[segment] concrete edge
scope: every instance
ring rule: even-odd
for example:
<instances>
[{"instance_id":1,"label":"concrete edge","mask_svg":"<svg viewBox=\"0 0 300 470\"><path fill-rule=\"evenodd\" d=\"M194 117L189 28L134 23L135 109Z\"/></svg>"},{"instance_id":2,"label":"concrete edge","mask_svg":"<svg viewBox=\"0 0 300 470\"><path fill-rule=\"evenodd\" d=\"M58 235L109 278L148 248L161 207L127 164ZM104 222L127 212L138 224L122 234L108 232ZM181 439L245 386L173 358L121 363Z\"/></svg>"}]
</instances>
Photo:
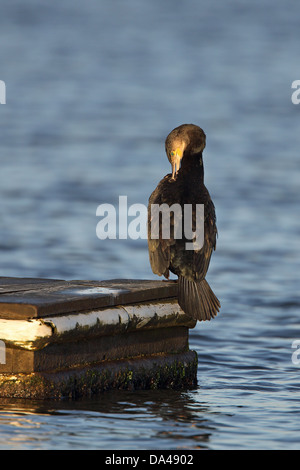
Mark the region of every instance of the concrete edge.
<instances>
[{"instance_id":1,"label":"concrete edge","mask_svg":"<svg viewBox=\"0 0 300 470\"><path fill-rule=\"evenodd\" d=\"M148 329L175 326L186 326L191 329L195 326L196 321L186 316L179 306L176 300L166 300L164 301L127 305L109 308L99 309L80 313L59 315L45 318L22 320L14 320L0 319L0 339L7 345L21 349L32 350L39 350L51 343L65 341L66 339L79 340L88 336L94 336L113 335L135 330Z\"/></svg>"},{"instance_id":2,"label":"concrete edge","mask_svg":"<svg viewBox=\"0 0 300 470\"><path fill-rule=\"evenodd\" d=\"M194 388L197 384L197 370L198 360L196 351L189 351L179 354L161 354L154 356L135 358L129 360L113 361L83 368L76 368L58 372L5 375L0 376L0 398L55 399L89 397L111 389L142 390L149 389L177 389Z\"/></svg>"}]
</instances>

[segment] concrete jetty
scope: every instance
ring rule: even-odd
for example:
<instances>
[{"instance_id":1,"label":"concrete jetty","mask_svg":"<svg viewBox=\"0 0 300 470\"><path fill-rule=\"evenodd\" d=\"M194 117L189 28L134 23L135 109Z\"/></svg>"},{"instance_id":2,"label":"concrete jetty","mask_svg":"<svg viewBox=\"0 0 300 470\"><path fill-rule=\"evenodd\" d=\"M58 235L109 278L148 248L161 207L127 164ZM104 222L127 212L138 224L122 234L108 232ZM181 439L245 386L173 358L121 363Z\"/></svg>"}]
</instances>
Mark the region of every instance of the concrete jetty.
<instances>
[{"instance_id":1,"label":"concrete jetty","mask_svg":"<svg viewBox=\"0 0 300 470\"><path fill-rule=\"evenodd\" d=\"M197 380L197 353L189 349L189 330L197 323L183 312L177 302L177 281L129 280L115 280L95 281L0 277L0 397L14 398L54 399L89 396L111 389L127 389L184 388L196 386Z\"/></svg>"}]
</instances>

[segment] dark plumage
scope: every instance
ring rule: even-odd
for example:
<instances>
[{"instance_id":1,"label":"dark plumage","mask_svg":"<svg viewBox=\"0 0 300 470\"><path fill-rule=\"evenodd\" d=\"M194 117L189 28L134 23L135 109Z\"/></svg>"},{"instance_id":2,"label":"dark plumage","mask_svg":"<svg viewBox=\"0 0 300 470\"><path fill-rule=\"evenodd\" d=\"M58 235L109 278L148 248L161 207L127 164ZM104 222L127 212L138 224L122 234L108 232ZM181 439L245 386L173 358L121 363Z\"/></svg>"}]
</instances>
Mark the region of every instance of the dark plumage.
<instances>
[{"instance_id":1,"label":"dark plumage","mask_svg":"<svg viewBox=\"0 0 300 470\"><path fill-rule=\"evenodd\" d=\"M201 128L192 124L184 124L174 129L166 139L166 152L169 160L172 165L172 175L168 174L161 180L149 199L148 212L148 241L149 255L152 271L156 274L169 278L169 270L178 276L178 302L182 309L191 317L198 320L209 320L215 316L220 308L220 304L210 287L205 278L209 265L212 252L216 246L216 238L217 234L215 208L208 191L204 184L204 177L202 157L202 153L205 146L206 136ZM195 233L196 223L196 204L204 204L204 242L202 248L195 246L194 250L186 250L186 243L192 240L185 237L184 222L184 208L186 204L192 204L192 229ZM182 219L179 223L182 231L182 239L176 236L178 225L175 226L175 213L170 216L170 234L167 238L163 237L162 228L162 216L158 217L151 216L151 208L154 203L160 205L166 203L169 207L175 204L179 204L182 210ZM159 235L157 239L152 235L157 231Z\"/></svg>"}]
</instances>

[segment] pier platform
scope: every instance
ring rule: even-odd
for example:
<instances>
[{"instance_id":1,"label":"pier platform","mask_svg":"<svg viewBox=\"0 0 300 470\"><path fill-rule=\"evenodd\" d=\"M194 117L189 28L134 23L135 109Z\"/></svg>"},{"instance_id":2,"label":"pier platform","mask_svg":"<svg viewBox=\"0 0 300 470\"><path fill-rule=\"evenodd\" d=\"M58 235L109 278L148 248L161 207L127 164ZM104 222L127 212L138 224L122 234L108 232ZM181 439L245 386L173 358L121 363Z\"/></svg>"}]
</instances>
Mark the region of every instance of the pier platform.
<instances>
[{"instance_id":1,"label":"pier platform","mask_svg":"<svg viewBox=\"0 0 300 470\"><path fill-rule=\"evenodd\" d=\"M57 399L68 397L74 398L94 395L110 389L125 389L186 388L195 386L197 382L197 353L189 349L189 330L197 323L181 310L177 302L177 281L127 280L93 281L0 277L0 397L12 398Z\"/></svg>"}]
</instances>

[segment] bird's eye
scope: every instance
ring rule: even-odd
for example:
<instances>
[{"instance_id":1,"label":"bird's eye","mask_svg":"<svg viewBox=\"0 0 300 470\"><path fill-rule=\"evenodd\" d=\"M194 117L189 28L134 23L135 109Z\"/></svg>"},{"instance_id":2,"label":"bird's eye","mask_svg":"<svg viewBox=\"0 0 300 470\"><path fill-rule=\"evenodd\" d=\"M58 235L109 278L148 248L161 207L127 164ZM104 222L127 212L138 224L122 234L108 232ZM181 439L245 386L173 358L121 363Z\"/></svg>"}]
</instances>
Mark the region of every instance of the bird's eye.
<instances>
[{"instance_id":1,"label":"bird's eye","mask_svg":"<svg viewBox=\"0 0 300 470\"><path fill-rule=\"evenodd\" d=\"M171 151L170 154L172 157L175 155L174 151Z\"/></svg>"}]
</instances>

